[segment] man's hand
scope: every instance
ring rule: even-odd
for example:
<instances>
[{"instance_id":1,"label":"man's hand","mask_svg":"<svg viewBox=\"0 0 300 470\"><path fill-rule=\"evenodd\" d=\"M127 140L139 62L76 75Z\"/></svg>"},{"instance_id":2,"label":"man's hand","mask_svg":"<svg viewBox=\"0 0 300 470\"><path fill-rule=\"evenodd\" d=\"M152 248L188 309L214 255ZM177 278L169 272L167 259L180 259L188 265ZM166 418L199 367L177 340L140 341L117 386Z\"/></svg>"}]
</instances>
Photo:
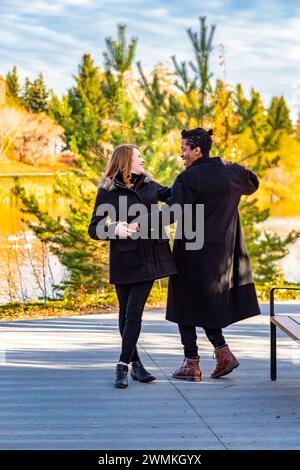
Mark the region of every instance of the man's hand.
<instances>
[{"instance_id":1,"label":"man's hand","mask_svg":"<svg viewBox=\"0 0 300 470\"><path fill-rule=\"evenodd\" d=\"M229 165L232 163L230 161L226 160L225 160L221 158L222 163L225 165Z\"/></svg>"},{"instance_id":2,"label":"man's hand","mask_svg":"<svg viewBox=\"0 0 300 470\"><path fill-rule=\"evenodd\" d=\"M127 224L127 222L118 222L115 229L115 235L119 236L121 238L126 238L130 237L131 234L136 232L137 230L130 228L130 225L139 225L137 224Z\"/></svg>"}]
</instances>

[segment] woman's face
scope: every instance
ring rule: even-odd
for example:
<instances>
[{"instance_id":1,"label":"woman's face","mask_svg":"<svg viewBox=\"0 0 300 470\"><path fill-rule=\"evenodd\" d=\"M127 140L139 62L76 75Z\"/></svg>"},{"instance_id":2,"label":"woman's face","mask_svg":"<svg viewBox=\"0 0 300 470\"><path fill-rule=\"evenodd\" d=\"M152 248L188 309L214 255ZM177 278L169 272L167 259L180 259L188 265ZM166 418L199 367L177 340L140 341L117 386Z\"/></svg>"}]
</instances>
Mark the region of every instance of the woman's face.
<instances>
[{"instance_id":1,"label":"woman's face","mask_svg":"<svg viewBox=\"0 0 300 470\"><path fill-rule=\"evenodd\" d=\"M134 148L133 149L133 155L132 159L131 172L137 174L142 174L144 171L144 160L140 153L138 149Z\"/></svg>"}]
</instances>

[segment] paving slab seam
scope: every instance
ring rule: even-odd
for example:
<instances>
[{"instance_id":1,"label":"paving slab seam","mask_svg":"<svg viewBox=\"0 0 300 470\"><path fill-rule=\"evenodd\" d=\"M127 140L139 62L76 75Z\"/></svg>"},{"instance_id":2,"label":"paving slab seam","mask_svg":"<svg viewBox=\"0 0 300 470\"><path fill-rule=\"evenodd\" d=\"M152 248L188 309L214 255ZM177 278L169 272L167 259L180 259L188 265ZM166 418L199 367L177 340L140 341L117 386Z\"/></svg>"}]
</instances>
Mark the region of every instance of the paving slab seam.
<instances>
[{"instance_id":1,"label":"paving slab seam","mask_svg":"<svg viewBox=\"0 0 300 470\"><path fill-rule=\"evenodd\" d=\"M139 346L160 371L176 391L190 407L194 412L203 424L205 424L207 427L211 432L224 448L225 450L229 450L229 449L226 445L203 417L199 414L195 408L183 394L177 387L176 385L169 377L154 359L148 352L142 343L138 343Z\"/></svg>"}]
</instances>

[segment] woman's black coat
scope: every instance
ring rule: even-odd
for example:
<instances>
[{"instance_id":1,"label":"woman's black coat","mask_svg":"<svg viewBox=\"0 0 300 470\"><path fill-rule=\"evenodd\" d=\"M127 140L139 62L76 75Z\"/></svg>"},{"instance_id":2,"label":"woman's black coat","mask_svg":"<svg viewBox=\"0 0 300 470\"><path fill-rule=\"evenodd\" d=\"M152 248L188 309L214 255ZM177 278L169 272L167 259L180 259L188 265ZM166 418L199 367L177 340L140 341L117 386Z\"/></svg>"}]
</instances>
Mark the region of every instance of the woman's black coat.
<instances>
[{"instance_id":1,"label":"woman's black coat","mask_svg":"<svg viewBox=\"0 0 300 470\"><path fill-rule=\"evenodd\" d=\"M154 240L138 238L134 240L130 238L122 239L118 237L110 240L109 275L109 279L110 283L129 284L166 277L177 272L168 239L162 238ZM90 237L95 240L108 240L109 233L113 233L115 226L115 222L119 221L119 204L121 195L126 198L128 210L135 204L140 203L144 204L149 213L151 210L151 205L156 204L160 201L165 201L170 194L169 188L161 185L152 180L148 175L143 174L139 176L135 184L134 189L130 189L119 179L103 178L99 186L91 221L88 230ZM115 220L111 219L111 224L107 224L107 215L97 215L97 209L102 207L106 204L111 204L115 209ZM121 221L131 222L135 217L127 214Z\"/></svg>"},{"instance_id":2,"label":"woman's black coat","mask_svg":"<svg viewBox=\"0 0 300 470\"><path fill-rule=\"evenodd\" d=\"M169 284L166 318L172 322L209 328L221 328L238 321L260 314L253 278L239 218L238 205L242 195L249 195L255 192L259 185L258 179L254 173L242 166L234 163L224 164L221 158L199 158L188 168L177 177L171 191L171 196L166 200L168 207L178 203L182 207L186 204L192 204L192 220L195 229L195 204L204 204L204 243L203 248L191 251L186 249L186 241L191 242L184 237L175 239L173 252L178 273L170 277Z\"/></svg>"}]
</instances>

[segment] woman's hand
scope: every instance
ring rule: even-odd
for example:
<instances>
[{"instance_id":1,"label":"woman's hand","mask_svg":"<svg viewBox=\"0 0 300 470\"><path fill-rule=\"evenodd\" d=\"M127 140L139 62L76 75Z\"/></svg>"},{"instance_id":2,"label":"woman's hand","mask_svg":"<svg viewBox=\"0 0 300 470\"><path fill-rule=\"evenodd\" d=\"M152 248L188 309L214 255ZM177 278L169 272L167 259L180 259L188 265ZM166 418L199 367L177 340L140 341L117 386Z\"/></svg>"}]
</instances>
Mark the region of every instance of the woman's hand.
<instances>
[{"instance_id":1,"label":"woman's hand","mask_svg":"<svg viewBox=\"0 0 300 470\"><path fill-rule=\"evenodd\" d=\"M133 230L134 234L135 233L140 231L140 227L138 223L130 223L132 224L128 224L128 228L132 230Z\"/></svg>"},{"instance_id":2,"label":"woman's hand","mask_svg":"<svg viewBox=\"0 0 300 470\"><path fill-rule=\"evenodd\" d=\"M115 235L121 238L126 238L130 236L131 234L136 232L136 230L135 230L128 225L127 222L118 222L115 228Z\"/></svg>"}]
</instances>

